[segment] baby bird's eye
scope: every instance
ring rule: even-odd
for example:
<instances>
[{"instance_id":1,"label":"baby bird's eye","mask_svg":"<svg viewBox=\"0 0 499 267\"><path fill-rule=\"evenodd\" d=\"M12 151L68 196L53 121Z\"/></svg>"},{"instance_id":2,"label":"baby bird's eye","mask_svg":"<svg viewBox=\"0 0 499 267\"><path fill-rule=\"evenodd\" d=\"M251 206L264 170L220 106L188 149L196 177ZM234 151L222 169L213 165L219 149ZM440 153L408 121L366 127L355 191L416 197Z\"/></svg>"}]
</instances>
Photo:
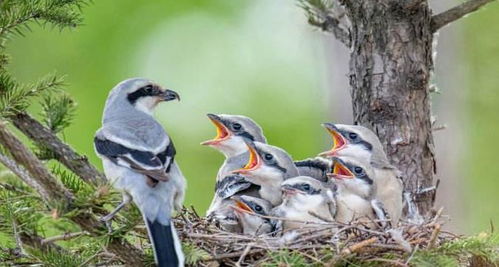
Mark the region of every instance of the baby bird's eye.
<instances>
[{"instance_id":1,"label":"baby bird's eye","mask_svg":"<svg viewBox=\"0 0 499 267\"><path fill-rule=\"evenodd\" d=\"M233 130L237 131L241 129L242 127L242 125L238 123L233 123L232 126Z\"/></svg>"},{"instance_id":2,"label":"baby bird's eye","mask_svg":"<svg viewBox=\"0 0 499 267\"><path fill-rule=\"evenodd\" d=\"M351 140L356 140L358 136L356 133L350 132L348 135Z\"/></svg>"},{"instance_id":3,"label":"baby bird's eye","mask_svg":"<svg viewBox=\"0 0 499 267\"><path fill-rule=\"evenodd\" d=\"M265 160L269 161L273 159L273 155L268 153L267 152L264 156Z\"/></svg>"},{"instance_id":4,"label":"baby bird's eye","mask_svg":"<svg viewBox=\"0 0 499 267\"><path fill-rule=\"evenodd\" d=\"M260 212L264 209L259 205L256 205L255 207L255 211Z\"/></svg>"},{"instance_id":5,"label":"baby bird's eye","mask_svg":"<svg viewBox=\"0 0 499 267\"><path fill-rule=\"evenodd\" d=\"M310 189L310 185L309 184L305 184L301 187L306 191L309 191Z\"/></svg>"},{"instance_id":6,"label":"baby bird's eye","mask_svg":"<svg viewBox=\"0 0 499 267\"><path fill-rule=\"evenodd\" d=\"M362 168L357 166L358 167L354 167L354 172L358 175L362 174L363 173L363 169Z\"/></svg>"}]
</instances>

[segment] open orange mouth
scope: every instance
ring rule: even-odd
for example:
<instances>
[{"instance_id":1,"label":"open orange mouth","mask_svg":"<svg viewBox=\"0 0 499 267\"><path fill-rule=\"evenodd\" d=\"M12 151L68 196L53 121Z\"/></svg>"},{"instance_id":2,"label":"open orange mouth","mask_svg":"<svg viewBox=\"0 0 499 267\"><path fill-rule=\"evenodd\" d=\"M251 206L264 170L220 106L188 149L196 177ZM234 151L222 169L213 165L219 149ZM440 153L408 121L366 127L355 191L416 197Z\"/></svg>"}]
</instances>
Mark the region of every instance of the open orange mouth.
<instances>
[{"instance_id":1,"label":"open orange mouth","mask_svg":"<svg viewBox=\"0 0 499 267\"><path fill-rule=\"evenodd\" d=\"M241 200L239 199L234 199L235 205L236 206L231 206L235 211L249 213L253 213L253 210L245 203Z\"/></svg>"},{"instance_id":2,"label":"open orange mouth","mask_svg":"<svg viewBox=\"0 0 499 267\"><path fill-rule=\"evenodd\" d=\"M247 163L243 168L232 171L233 173L237 173L242 174L248 173L257 169L261 166L261 161L259 156L256 150L252 146L247 144L248 149L250 154L249 159Z\"/></svg>"},{"instance_id":3,"label":"open orange mouth","mask_svg":"<svg viewBox=\"0 0 499 267\"><path fill-rule=\"evenodd\" d=\"M324 125L331 137L332 137L333 145L331 149L327 151L320 153L319 156L327 156L331 157L336 155L336 153L345 147L347 143L346 139L336 130L331 126L327 124Z\"/></svg>"},{"instance_id":4,"label":"open orange mouth","mask_svg":"<svg viewBox=\"0 0 499 267\"><path fill-rule=\"evenodd\" d=\"M202 142L201 145L216 145L223 141L228 139L231 135L231 134L227 127L222 123L218 120L218 116L214 115L208 114L208 116L211 121L216 127L216 135L214 139Z\"/></svg>"},{"instance_id":5,"label":"open orange mouth","mask_svg":"<svg viewBox=\"0 0 499 267\"><path fill-rule=\"evenodd\" d=\"M354 178L354 175L353 174L344 164L337 160L334 160L333 163L332 173L328 173L327 176L330 177L337 179L350 179Z\"/></svg>"}]
</instances>

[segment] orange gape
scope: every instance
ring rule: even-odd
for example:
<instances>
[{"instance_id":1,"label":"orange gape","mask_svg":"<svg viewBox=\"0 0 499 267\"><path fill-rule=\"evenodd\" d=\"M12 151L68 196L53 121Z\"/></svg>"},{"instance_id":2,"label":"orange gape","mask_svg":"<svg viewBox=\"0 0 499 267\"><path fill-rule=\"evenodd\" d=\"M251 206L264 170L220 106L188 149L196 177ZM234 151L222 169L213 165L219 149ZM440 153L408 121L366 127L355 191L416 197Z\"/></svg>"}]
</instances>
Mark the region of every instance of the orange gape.
<instances>
[{"instance_id":1,"label":"orange gape","mask_svg":"<svg viewBox=\"0 0 499 267\"><path fill-rule=\"evenodd\" d=\"M345 166L339 162L337 161L335 161L332 174L338 178L354 178L354 176L350 170Z\"/></svg>"},{"instance_id":2,"label":"orange gape","mask_svg":"<svg viewBox=\"0 0 499 267\"><path fill-rule=\"evenodd\" d=\"M343 136L336 131L334 130L328 129L328 130L331 135L333 139L333 145L331 151L333 152L338 150L342 148L346 145L346 142Z\"/></svg>"},{"instance_id":3,"label":"orange gape","mask_svg":"<svg viewBox=\"0 0 499 267\"><path fill-rule=\"evenodd\" d=\"M229 138L230 137L230 133L226 127L220 122L216 120L210 118L211 122L216 126L216 137L211 140L206 141L201 143L203 145L213 145L225 140Z\"/></svg>"},{"instance_id":4,"label":"orange gape","mask_svg":"<svg viewBox=\"0 0 499 267\"><path fill-rule=\"evenodd\" d=\"M248 163L242 168L245 169L250 170L254 168L258 165L259 159L257 153L252 147L248 146L250 154L249 160Z\"/></svg>"},{"instance_id":5,"label":"orange gape","mask_svg":"<svg viewBox=\"0 0 499 267\"><path fill-rule=\"evenodd\" d=\"M248 212L252 212L251 208L243 202L239 200L235 200L236 207L241 210L244 211Z\"/></svg>"},{"instance_id":6,"label":"orange gape","mask_svg":"<svg viewBox=\"0 0 499 267\"><path fill-rule=\"evenodd\" d=\"M256 150L251 146L247 144L248 149L250 154L249 159L247 163L243 168L232 171L232 173L240 173L242 174L250 172L259 168L261 164L260 158Z\"/></svg>"}]
</instances>

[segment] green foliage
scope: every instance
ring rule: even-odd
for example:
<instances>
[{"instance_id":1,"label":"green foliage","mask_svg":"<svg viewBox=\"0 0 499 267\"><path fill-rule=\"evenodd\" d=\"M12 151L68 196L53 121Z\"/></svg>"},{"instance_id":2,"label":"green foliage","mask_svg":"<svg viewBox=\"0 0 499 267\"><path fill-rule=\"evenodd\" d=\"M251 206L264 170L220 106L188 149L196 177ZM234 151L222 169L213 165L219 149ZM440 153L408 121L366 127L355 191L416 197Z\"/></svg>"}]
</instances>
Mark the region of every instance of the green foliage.
<instances>
[{"instance_id":1,"label":"green foliage","mask_svg":"<svg viewBox=\"0 0 499 267\"><path fill-rule=\"evenodd\" d=\"M210 254L204 250L199 248L192 244L188 243L183 243L182 245L182 249L184 253L185 259L185 263L188 265L196 266L201 261L205 259L210 258Z\"/></svg>"},{"instance_id":2,"label":"green foliage","mask_svg":"<svg viewBox=\"0 0 499 267\"><path fill-rule=\"evenodd\" d=\"M84 255L75 253L68 253L65 251L58 251L54 249L51 249L47 251L43 251L34 249L28 249L29 254L31 259L32 258L38 262L42 262L44 266L60 267L64 266L71 267L77 267L82 265L85 261Z\"/></svg>"},{"instance_id":3,"label":"green foliage","mask_svg":"<svg viewBox=\"0 0 499 267\"><path fill-rule=\"evenodd\" d=\"M43 26L50 24L62 29L68 27L75 27L81 24L82 20L80 14L80 10L83 5L89 2L85 0L5 0L0 3L0 40L4 40L13 34L23 35L26 30L30 30L29 22L35 22Z\"/></svg>"},{"instance_id":4,"label":"green foliage","mask_svg":"<svg viewBox=\"0 0 499 267\"><path fill-rule=\"evenodd\" d=\"M262 266L269 267L290 266L312 266L307 262L306 258L297 252L295 251L282 250L274 252L270 252L269 259L270 257L270 261L264 262Z\"/></svg>"},{"instance_id":5,"label":"green foliage","mask_svg":"<svg viewBox=\"0 0 499 267\"><path fill-rule=\"evenodd\" d=\"M60 93L59 95L48 95L43 98L42 105L42 112L41 116L44 123L51 131L55 133L59 133L65 128L69 126L73 118L76 109L76 105L74 101L68 94L64 93Z\"/></svg>"},{"instance_id":6,"label":"green foliage","mask_svg":"<svg viewBox=\"0 0 499 267\"><path fill-rule=\"evenodd\" d=\"M63 78L54 74L49 75L32 84L20 84L13 79L6 71L0 71L0 117L9 117L25 110L31 103L32 98L48 91L52 91L60 88L63 84Z\"/></svg>"}]
</instances>

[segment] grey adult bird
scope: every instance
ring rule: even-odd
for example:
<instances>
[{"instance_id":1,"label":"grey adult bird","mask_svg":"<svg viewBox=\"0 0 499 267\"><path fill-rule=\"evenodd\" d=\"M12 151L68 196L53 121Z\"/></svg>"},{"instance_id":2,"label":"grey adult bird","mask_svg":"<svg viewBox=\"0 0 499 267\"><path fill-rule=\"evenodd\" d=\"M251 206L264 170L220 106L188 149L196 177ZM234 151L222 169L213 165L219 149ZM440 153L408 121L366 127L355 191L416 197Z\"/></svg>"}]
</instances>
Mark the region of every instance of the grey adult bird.
<instances>
[{"instance_id":1,"label":"grey adult bird","mask_svg":"<svg viewBox=\"0 0 499 267\"><path fill-rule=\"evenodd\" d=\"M355 158L347 157L332 157L332 171L328 176L333 179L336 186L335 198L337 207L335 220L341 223L349 223L354 220L358 219L366 223L367 225L372 226L372 220L387 220L386 212L375 196L376 186L372 178L374 175L373 169L368 162L363 162Z\"/></svg>"},{"instance_id":2,"label":"grey adult bird","mask_svg":"<svg viewBox=\"0 0 499 267\"><path fill-rule=\"evenodd\" d=\"M232 174L231 171L243 167L248 160L249 154L246 143L253 141L266 142L266 139L261 128L255 121L248 117L240 115L216 114L207 114L208 117L215 126L217 131L216 138L203 142L200 144L209 146L221 152L226 158L218 172L216 179L215 194L207 211L207 216L215 218L225 230L233 232L239 232L242 230L233 209L234 201L229 198L235 195L247 195L258 196L259 187L246 180L242 175Z\"/></svg>"},{"instance_id":3,"label":"grey adult bird","mask_svg":"<svg viewBox=\"0 0 499 267\"><path fill-rule=\"evenodd\" d=\"M258 142L247 142L250 155L247 163L243 168L233 171L233 173L244 175L248 181L261 187L259 191L260 197L269 201L275 206L280 204L282 202L280 186L283 181L290 178L295 177L299 175L298 170L289 154L281 148L274 146Z\"/></svg>"},{"instance_id":4,"label":"grey adult bird","mask_svg":"<svg viewBox=\"0 0 499 267\"><path fill-rule=\"evenodd\" d=\"M102 122L102 126L96 133L94 140L95 151L102 160L106 177L115 188L123 193L123 201L116 209L102 219L108 222L122 208L131 201L136 204L143 216L151 241L154 252L155 260L158 266L184 266L184 258L179 240L171 220L172 209L181 209L185 188L185 180L175 160L176 151L172 141L161 125L153 118L153 111L157 104L164 101L179 100L179 96L176 92L164 88L149 80L141 78L124 80L112 89L106 101Z\"/></svg>"},{"instance_id":5,"label":"grey adult bird","mask_svg":"<svg viewBox=\"0 0 499 267\"><path fill-rule=\"evenodd\" d=\"M333 221L336 213L336 201L334 197L334 189L312 177L302 176L298 176L284 181L281 186L283 194L283 200L282 204L274 208L272 214L285 219L278 226L284 230L299 229L308 226L317 227L318 225L303 223L310 222L320 223Z\"/></svg>"},{"instance_id":6,"label":"grey adult bird","mask_svg":"<svg viewBox=\"0 0 499 267\"><path fill-rule=\"evenodd\" d=\"M242 228L242 232L247 235L258 236L256 235L269 234L275 230L275 221L267 217L262 216L269 216L272 206L270 202L260 198L249 196L242 195L240 196L232 196L231 199L235 202L231 207L234 211Z\"/></svg>"},{"instance_id":7,"label":"grey adult bird","mask_svg":"<svg viewBox=\"0 0 499 267\"><path fill-rule=\"evenodd\" d=\"M374 173L372 178L376 184L376 197L384 206L387 212L390 216L393 224L397 223L402 215L403 203L402 199L404 186L399 172L396 167L390 164L379 139L374 132L367 128L362 126L325 123L323 125L330 134L333 140L333 147L328 151L319 154L326 157L341 156L353 157L370 163Z\"/></svg>"}]
</instances>

